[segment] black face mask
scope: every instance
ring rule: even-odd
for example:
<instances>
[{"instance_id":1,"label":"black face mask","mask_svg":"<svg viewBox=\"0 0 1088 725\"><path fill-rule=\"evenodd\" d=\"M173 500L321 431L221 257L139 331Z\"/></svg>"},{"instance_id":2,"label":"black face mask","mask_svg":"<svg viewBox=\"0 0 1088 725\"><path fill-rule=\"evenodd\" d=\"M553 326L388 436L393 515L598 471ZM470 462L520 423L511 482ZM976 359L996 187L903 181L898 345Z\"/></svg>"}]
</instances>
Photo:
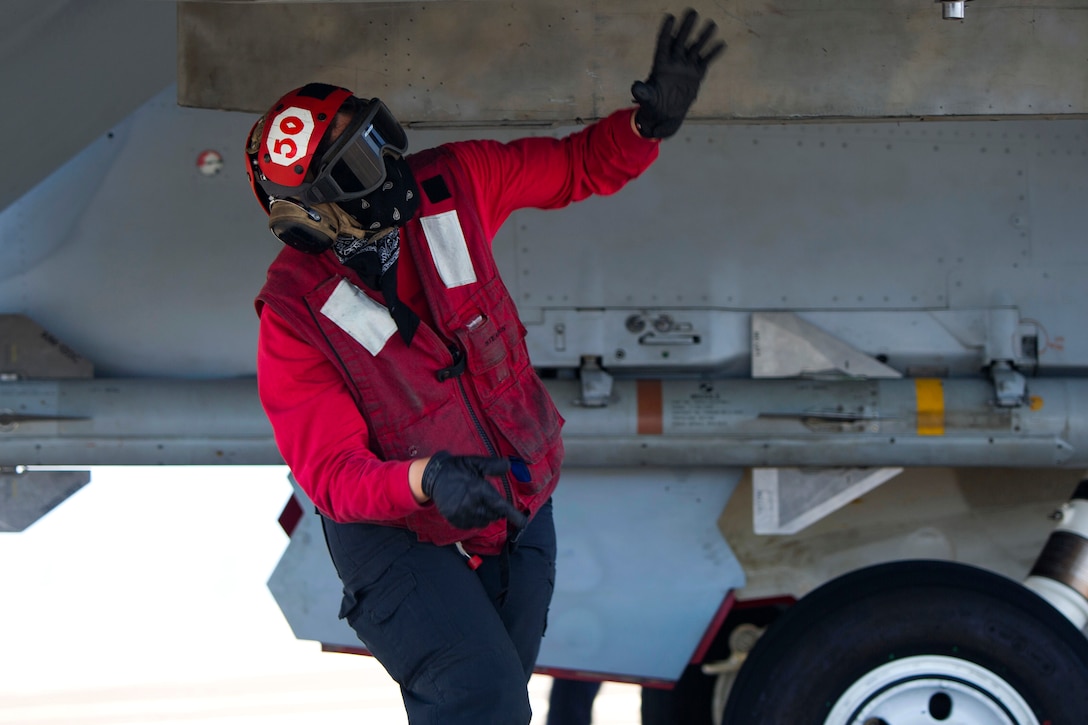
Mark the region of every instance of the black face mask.
<instances>
[{"instance_id":1,"label":"black face mask","mask_svg":"<svg viewBox=\"0 0 1088 725\"><path fill-rule=\"evenodd\" d=\"M403 225L413 218L419 208L419 190L406 160L402 158L385 157L387 175L385 181L379 189L361 198L337 202L338 206L350 215L362 229L369 233Z\"/></svg>"}]
</instances>

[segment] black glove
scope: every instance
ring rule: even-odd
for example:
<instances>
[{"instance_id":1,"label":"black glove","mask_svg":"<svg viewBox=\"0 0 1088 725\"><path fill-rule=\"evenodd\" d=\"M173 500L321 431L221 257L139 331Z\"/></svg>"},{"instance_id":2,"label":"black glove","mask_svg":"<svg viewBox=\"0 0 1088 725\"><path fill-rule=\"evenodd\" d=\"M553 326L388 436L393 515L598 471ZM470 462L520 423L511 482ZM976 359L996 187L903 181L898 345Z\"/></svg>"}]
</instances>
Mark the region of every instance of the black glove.
<instances>
[{"instance_id":1,"label":"black glove","mask_svg":"<svg viewBox=\"0 0 1088 725\"><path fill-rule=\"evenodd\" d=\"M719 41L704 53L703 49L715 31L716 23L708 20L700 36L689 46L687 41L697 18L697 12L688 9L675 36L672 34L675 18L667 14L660 29L650 76L646 81L636 81L632 86L633 97L640 107L636 113L635 122L640 133L647 138L666 138L676 133L695 99L709 63L726 48L724 41Z\"/></svg>"},{"instance_id":2,"label":"black glove","mask_svg":"<svg viewBox=\"0 0 1088 725\"><path fill-rule=\"evenodd\" d=\"M473 456L453 456L443 450L433 455L424 470L422 478L422 492L433 500L440 514L455 527L461 529L481 528L500 518L506 518L517 528L523 528L528 520L487 481L485 477L505 475L510 469L510 463L508 459Z\"/></svg>"}]
</instances>

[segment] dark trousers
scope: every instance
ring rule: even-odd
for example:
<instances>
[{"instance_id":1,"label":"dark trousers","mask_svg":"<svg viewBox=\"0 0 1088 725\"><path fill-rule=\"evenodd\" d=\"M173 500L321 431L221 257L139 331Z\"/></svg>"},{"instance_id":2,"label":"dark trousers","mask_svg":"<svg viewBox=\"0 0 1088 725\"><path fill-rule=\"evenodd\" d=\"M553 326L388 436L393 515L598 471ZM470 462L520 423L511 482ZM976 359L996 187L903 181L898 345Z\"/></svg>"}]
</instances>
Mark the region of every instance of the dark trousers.
<instances>
[{"instance_id":1,"label":"dark trousers","mask_svg":"<svg viewBox=\"0 0 1088 725\"><path fill-rule=\"evenodd\" d=\"M593 704L601 686L600 681L585 681L566 679L558 677L554 679L549 699L549 709L546 725L591 725L592 713Z\"/></svg>"},{"instance_id":2,"label":"dark trousers","mask_svg":"<svg viewBox=\"0 0 1088 725\"><path fill-rule=\"evenodd\" d=\"M372 524L339 524L323 518L326 540L334 563L344 585L344 597L340 616L346 619L369 650L400 685L410 725L528 725L532 718L526 689L540 647L554 585L556 546L551 500L532 519L507 556L508 576L504 576L503 555L486 557L474 572L455 546L439 547L421 542L408 530Z\"/></svg>"}]
</instances>

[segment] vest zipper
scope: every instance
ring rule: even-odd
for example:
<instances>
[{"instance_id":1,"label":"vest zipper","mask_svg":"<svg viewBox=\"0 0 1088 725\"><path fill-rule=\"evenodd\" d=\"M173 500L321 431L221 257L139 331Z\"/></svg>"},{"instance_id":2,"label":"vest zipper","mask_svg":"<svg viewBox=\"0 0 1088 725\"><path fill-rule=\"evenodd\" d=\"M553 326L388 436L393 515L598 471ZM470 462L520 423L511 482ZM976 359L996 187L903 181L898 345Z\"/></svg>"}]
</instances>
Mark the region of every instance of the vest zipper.
<instances>
[{"instance_id":1,"label":"vest zipper","mask_svg":"<svg viewBox=\"0 0 1088 725\"><path fill-rule=\"evenodd\" d=\"M498 457L498 452L491 441L476 413L463 382L462 377L456 377L456 381L472 421L478 433L492 457ZM507 475L502 476L503 485L506 497L509 502L514 506L514 501L509 479Z\"/></svg>"}]
</instances>

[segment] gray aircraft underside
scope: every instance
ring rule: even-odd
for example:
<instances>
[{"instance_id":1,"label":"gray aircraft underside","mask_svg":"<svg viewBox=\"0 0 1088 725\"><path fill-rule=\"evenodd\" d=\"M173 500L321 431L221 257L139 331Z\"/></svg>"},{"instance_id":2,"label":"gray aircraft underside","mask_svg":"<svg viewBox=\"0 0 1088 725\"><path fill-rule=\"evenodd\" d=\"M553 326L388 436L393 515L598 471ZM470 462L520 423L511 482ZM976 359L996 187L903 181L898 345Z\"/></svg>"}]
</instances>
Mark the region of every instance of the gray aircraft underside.
<instances>
[{"instance_id":1,"label":"gray aircraft underside","mask_svg":"<svg viewBox=\"0 0 1088 725\"><path fill-rule=\"evenodd\" d=\"M564 415L568 468L557 496L561 573L541 666L664 681L676 680L727 597L800 596L834 575L876 562L914 555L964 561L1022 580L1050 530L1049 514L1088 465L1088 341L1083 320L1088 264L1088 96L1083 51L1088 45L1088 2L968 4L966 22L947 23L933 2L897 0L886 3L696 3L731 43L687 123L648 172L612 197L591 199L560 211L517 211L494 239L495 252L528 331L530 352ZM564 134L629 102L629 82L645 75L661 11L657 3L546 2L519 9L498 2L280 3L64 2L14 4L2 48L22 71L1 81L10 98L29 107L44 83L65 89L41 102L42 121L4 114L12 156L0 189L0 521L17 531L87 479L70 473L30 503L14 483L50 468L114 464L282 464L255 393L256 295L278 247L246 182L241 145L260 108L290 87L319 78L381 96L407 124L413 150L452 140ZM359 646L336 616L339 586L306 515L270 584L297 635L340 650ZM301 25L314 41L287 58L284 29ZM142 21L146 33L120 31L119 19ZM126 51L96 56L104 36Z\"/></svg>"}]
</instances>

